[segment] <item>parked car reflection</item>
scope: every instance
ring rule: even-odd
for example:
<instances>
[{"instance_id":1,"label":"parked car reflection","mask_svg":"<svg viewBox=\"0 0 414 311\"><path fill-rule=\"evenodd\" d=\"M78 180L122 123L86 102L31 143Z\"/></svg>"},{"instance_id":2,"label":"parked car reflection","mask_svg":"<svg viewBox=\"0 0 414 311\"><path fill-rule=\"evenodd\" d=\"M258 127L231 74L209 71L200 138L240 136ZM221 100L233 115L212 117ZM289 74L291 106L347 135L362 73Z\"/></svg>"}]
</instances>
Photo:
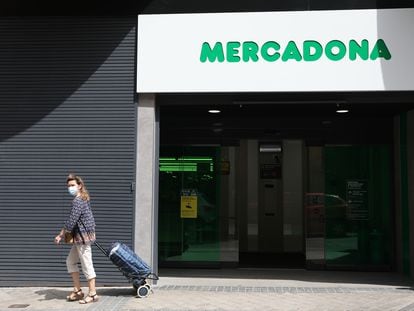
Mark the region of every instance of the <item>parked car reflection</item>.
<instances>
[{"instance_id":1,"label":"parked car reflection","mask_svg":"<svg viewBox=\"0 0 414 311\"><path fill-rule=\"evenodd\" d=\"M335 237L344 236L346 233L347 211L348 203L338 195L334 194L320 193L305 193L306 228L308 237L313 237L322 236Z\"/></svg>"}]
</instances>

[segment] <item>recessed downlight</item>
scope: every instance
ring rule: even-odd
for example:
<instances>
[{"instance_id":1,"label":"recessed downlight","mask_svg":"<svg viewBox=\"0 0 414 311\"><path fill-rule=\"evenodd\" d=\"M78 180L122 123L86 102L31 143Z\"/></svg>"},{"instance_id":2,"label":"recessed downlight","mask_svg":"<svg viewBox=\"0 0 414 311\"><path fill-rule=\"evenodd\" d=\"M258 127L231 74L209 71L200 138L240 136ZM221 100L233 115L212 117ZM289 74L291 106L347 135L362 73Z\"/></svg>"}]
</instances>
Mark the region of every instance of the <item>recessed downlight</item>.
<instances>
[{"instance_id":1,"label":"recessed downlight","mask_svg":"<svg viewBox=\"0 0 414 311\"><path fill-rule=\"evenodd\" d=\"M337 103L336 106L336 113L343 114L348 113L349 111L349 109L347 109L347 105L339 103Z\"/></svg>"},{"instance_id":2,"label":"recessed downlight","mask_svg":"<svg viewBox=\"0 0 414 311\"><path fill-rule=\"evenodd\" d=\"M339 109L335 111L337 112L335 113L341 113L339 114L347 113L350 111L347 109Z\"/></svg>"},{"instance_id":3,"label":"recessed downlight","mask_svg":"<svg viewBox=\"0 0 414 311\"><path fill-rule=\"evenodd\" d=\"M217 109L211 109L207 111L210 113L215 114L221 113L221 111Z\"/></svg>"}]
</instances>

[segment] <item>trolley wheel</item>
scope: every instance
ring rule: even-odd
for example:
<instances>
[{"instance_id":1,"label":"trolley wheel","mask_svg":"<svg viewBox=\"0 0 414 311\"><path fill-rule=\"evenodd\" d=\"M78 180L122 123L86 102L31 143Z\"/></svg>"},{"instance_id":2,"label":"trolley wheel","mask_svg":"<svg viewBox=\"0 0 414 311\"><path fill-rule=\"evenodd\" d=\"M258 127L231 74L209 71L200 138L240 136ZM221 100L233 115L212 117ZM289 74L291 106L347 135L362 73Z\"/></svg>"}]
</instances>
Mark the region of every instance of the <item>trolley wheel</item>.
<instances>
[{"instance_id":1,"label":"trolley wheel","mask_svg":"<svg viewBox=\"0 0 414 311\"><path fill-rule=\"evenodd\" d=\"M136 279L132 281L132 285L135 291L137 291L140 286L147 285L146 281L144 279L144 281L137 279Z\"/></svg>"},{"instance_id":2,"label":"trolley wheel","mask_svg":"<svg viewBox=\"0 0 414 311\"><path fill-rule=\"evenodd\" d=\"M144 298L148 296L150 291L149 287L147 285L143 285L139 287L138 286L137 292L137 296L140 298Z\"/></svg>"}]
</instances>

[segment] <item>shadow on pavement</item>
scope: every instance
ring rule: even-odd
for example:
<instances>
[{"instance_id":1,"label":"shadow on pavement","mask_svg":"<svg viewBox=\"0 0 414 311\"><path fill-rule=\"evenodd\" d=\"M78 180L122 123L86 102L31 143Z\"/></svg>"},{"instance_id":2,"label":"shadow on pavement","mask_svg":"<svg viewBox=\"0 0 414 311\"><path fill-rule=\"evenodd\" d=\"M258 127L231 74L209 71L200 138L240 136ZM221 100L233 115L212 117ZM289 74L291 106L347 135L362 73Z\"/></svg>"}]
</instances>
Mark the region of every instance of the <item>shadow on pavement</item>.
<instances>
[{"instance_id":1,"label":"shadow on pavement","mask_svg":"<svg viewBox=\"0 0 414 311\"><path fill-rule=\"evenodd\" d=\"M49 288L51 289L44 289L33 292L42 297L38 299L38 301L59 300L65 300L66 302L66 297L70 294L70 290L64 289L55 289ZM136 293L131 286L131 288L98 288L97 292L99 296L120 297L133 297Z\"/></svg>"},{"instance_id":2,"label":"shadow on pavement","mask_svg":"<svg viewBox=\"0 0 414 311\"><path fill-rule=\"evenodd\" d=\"M131 287L126 287L128 288L99 288L98 290L98 294L102 296L121 297L133 297L136 295L136 291Z\"/></svg>"},{"instance_id":3,"label":"shadow on pavement","mask_svg":"<svg viewBox=\"0 0 414 311\"><path fill-rule=\"evenodd\" d=\"M40 296L44 296L42 298L38 299L38 301L42 301L55 300L55 299L60 300L66 300L67 295L69 295L70 291L66 290L52 289L46 289L42 290L34 291L36 292L34 293Z\"/></svg>"}]
</instances>

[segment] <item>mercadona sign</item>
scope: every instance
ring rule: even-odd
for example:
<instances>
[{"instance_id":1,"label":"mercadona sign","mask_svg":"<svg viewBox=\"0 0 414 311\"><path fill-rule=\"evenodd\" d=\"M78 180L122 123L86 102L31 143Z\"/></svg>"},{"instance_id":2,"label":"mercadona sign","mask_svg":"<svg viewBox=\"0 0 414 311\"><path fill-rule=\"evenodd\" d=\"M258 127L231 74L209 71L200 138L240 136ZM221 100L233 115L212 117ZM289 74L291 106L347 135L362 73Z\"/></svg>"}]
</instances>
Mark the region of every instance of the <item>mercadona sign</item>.
<instances>
[{"instance_id":1,"label":"mercadona sign","mask_svg":"<svg viewBox=\"0 0 414 311\"><path fill-rule=\"evenodd\" d=\"M138 16L137 65L137 92L161 93L166 92L278 92L325 91L414 91L414 62L411 54L414 49L414 9L388 9L381 10L273 12L201 14L145 15Z\"/></svg>"},{"instance_id":2,"label":"mercadona sign","mask_svg":"<svg viewBox=\"0 0 414 311\"><path fill-rule=\"evenodd\" d=\"M391 53L383 40L380 39L370 46L368 40L361 40L361 43L351 39L347 45L339 40L331 40L324 46L319 42L312 40L303 41L299 48L295 41L289 41L285 47L281 47L279 43L275 41L268 41L261 45L252 41L239 42L235 41L225 43L217 42L212 46L207 42L202 43L200 58L200 62L225 62L250 62L248 61L256 62L260 59L269 62L274 62L280 60L284 62L291 61L317 61L323 56L332 61L339 61L343 59L347 56L351 60L376 60L380 58L387 60L391 59Z\"/></svg>"}]
</instances>

